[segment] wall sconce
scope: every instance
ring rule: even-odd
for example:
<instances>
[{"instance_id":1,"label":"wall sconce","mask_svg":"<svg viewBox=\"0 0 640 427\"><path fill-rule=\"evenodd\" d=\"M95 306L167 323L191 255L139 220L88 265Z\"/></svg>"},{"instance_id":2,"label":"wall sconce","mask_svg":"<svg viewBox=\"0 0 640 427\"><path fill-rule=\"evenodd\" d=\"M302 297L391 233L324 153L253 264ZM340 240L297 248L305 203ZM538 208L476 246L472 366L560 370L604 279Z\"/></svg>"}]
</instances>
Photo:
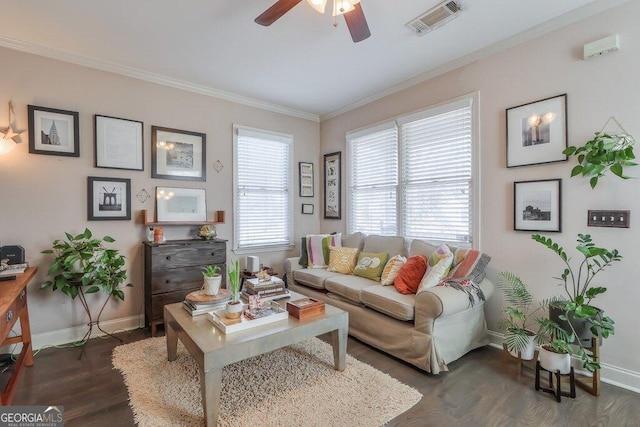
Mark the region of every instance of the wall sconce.
<instances>
[{"instance_id":1,"label":"wall sconce","mask_svg":"<svg viewBox=\"0 0 640 427\"><path fill-rule=\"evenodd\" d=\"M12 112L15 116L13 105L11 101L9 101L8 106L8 128L0 130L0 155L6 154L14 149L16 144L17 143L21 142L20 138L20 134L24 133L24 131L14 131L12 124Z\"/></svg>"}]
</instances>

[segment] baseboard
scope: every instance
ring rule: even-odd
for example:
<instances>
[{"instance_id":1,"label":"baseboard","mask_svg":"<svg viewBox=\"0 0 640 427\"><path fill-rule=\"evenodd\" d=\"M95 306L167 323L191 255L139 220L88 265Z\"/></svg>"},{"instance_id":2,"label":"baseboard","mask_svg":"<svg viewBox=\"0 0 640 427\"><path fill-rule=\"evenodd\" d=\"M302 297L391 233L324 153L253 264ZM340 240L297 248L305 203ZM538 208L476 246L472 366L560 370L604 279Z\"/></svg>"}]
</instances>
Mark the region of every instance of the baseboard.
<instances>
[{"instance_id":1,"label":"baseboard","mask_svg":"<svg viewBox=\"0 0 640 427\"><path fill-rule=\"evenodd\" d=\"M636 393L640 393L640 373L601 362L601 381ZM504 335L500 333L492 331L489 331L490 344L491 346L502 350ZM572 363L577 373L588 374L583 370L581 360L573 356L572 359Z\"/></svg>"}]
</instances>

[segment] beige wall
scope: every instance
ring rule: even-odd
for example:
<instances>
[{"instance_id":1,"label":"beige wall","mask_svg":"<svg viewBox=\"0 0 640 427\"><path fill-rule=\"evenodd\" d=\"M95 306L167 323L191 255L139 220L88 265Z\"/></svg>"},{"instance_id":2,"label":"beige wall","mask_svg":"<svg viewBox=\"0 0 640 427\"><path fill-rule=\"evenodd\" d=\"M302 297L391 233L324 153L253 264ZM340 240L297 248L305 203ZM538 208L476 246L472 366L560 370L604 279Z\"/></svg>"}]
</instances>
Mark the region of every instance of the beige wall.
<instances>
[{"instance_id":1,"label":"beige wall","mask_svg":"<svg viewBox=\"0 0 640 427\"><path fill-rule=\"evenodd\" d=\"M143 313L143 268L141 244L145 237L145 228L140 224L139 211L143 209L154 210L154 198L141 203L134 195L143 189L153 195L157 186L206 188L209 218L215 210L226 210L226 223L217 226L219 237L227 239L231 249L233 235L232 194L232 123L290 134L294 136L295 201L294 206L295 236L316 232L319 226L319 209L312 215L300 215L301 203L312 199L298 199L297 161L315 161L319 156L319 123L313 122L188 92L10 50L0 49L4 64L0 69L0 126L6 126L6 104L13 99L18 129L27 129L27 104L70 110L79 112L80 128L80 158L28 154L28 133L23 134L23 142L7 155L0 157L0 238L3 244L19 244L24 247L30 264L39 268L38 274L29 287L29 301L32 333L39 334L83 325L87 322L79 302L71 303L66 297L50 291L39 291L51 258L40 254L55 238L63 238L65 231L80 233L88 226L97 236L109 235L116 239L115 247L128 257L129 279L135 286L125 290L126 297L123 303L109 303L102 320L125 318ZM151 179L150 125L156 125L207 133L207 183ZM144 171L124 171L94 167L94 113L144 121ZM132 221L87 221L87 176L131 178L132 184ZM286 252L260 253L261 262L281 271ZM184 238L194 234L195 227L164 228L169 239ZM225 165L220 174L214 170L213 164L218 159ZM311 201L317 205L317 197ZM229 251L229 257L236 257Z\"/></svg>"},{"instance_id":2,"label":"beige wall","mask_svg":"<svg viewBox=\"0 0 640 427\"><path fill-rule=\"evenodd\" d=\"M491 277L507 269L521 276L539 300L561 294L553 277L561 274L562 264L555 255L530 239L530 232L513 232L513 181L563 178L563 233L548 233L576 255L574 240L577 233L591 233L598 245L619 249L626 259L602 274L600 283L608 286L610 290L596 301L616 322L616 334L608 339L602 349L602 359L605 364L626 370L640 379L640 343L637 339L637 305L640 300L639 276L634 266L640 256L636 218L640 210L640 180L623 181L608 176L595 189L591 191L586 180L568 177L574 162L506 169L505 109L563 93L568 93L568 118L569 144L582 145L613 115L633 134L640 138L640 27L636 24L640 11L640 2L635 1L510 49L323 122L321 126L321 154L345 149L345 132L432 105L457 96L475 91L480 92L481 162L481 237L480 248L493 256ZM587 228L586 223L587 209L628 209L632 210L631 229ZM622 47L620 51L588 61L581 60L583 44L619 32ZM487 310L490 328L494 330L502 305L502 297L498 295L489 302ZM322 220L321 231L345 230L344 214L342 221ZM640 168L634 168L629 174L640 177Z\"/></svg>"}]
</instances>

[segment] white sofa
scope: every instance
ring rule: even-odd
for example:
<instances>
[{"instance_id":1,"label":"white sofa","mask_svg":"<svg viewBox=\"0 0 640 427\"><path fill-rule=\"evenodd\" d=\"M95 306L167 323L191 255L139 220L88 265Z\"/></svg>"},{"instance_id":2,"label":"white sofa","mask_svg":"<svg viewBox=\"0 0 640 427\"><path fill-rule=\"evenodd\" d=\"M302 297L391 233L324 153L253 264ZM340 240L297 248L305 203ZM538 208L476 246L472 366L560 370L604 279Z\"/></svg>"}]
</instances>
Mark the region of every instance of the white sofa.
<instances>
[{"instance_id":1,"label":"white sofa","mask_svg":"<svg viewBox=\"0 0 640 427\"><path fill-rule=\"evenodd\" d=\"M284 265L288 287L292 290L324 301L349 312L349 334L358 339L430 373L437 374L448 369L447 364L456 360L468 352L489 343L484 312L484 300L472 304L467 293L449 286L437 286L418 293L407 295L399 293L394 286L383 286L379 283L359 276L342 274L321 269L305 268L299 264L299 258L287 258ZM397 254L408 256L422 254L429 257L437 246L415 239L408 244L403 237L365 236L360 233L342 236L342 247L358 247L364 252L387 252L390 257ZM495 290L493 284L485 278L478 284L487 301Z\"/></svg>"}]
</instances>

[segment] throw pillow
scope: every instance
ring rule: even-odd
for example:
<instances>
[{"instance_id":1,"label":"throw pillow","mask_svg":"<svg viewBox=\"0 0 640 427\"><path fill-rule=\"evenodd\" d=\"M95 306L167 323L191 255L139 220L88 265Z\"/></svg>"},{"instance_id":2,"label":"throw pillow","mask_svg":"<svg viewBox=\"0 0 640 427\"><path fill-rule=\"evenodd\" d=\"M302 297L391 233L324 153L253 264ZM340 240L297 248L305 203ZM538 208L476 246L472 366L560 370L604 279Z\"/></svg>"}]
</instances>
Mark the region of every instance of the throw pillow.
<instances>
[{"instance_id":1,"label":"throw pillow","mask_svg":"<svg viewBox=\"0 0 640 427\"><path fill-rule=\"evenodd\" d=\"M451 272L448 278L455 279L464 277L468 277L473 283L479 283L484 278L486 268L491 259L488 255L477 250L469 249L457 249L454 255L454 268Z\"/></svg>"},{"instance_id":2,"label":"throw pillow","mask_svg":"<svg viewBox=\"0 0 640 427\"><path fill-rule=\"evenodd\" d=\"M395 255L389 260L385 266L381 276L381 284L386 286L389 285L393 285L395 277L400 269L407 261L406 257L399 255Z\"/></svg>"},{"instance_id":3,"label":"throw pillow","mask_svg":"<svg viewBox=\"0 0 640 427\"><path fill-rule=\"evenodd\" d=\"M387 261L388 255L387 253L368 253L364 252L359 255L358 260L353 273L355 275L376 281L380 281L380 278Z\"/></svg>"},{"instance_id":4,"label":"throw pillow","mask_svg":"<svg viewBox=\"0 0 640 427\"><path fill-rule=\"evenodd\" d=\"M426 256L422 255L417 255L409 258L399 271L394 280L394 286L401 294L409 294L416 293L421 280L428 269L428 262Z\"/></svg>"},{"instance_id":5,"label":"throw pillow","mask_svg":"<svg viewBox=\"0 0 640 427\"><path fill-rule=\"evenodd\" d=\"M329 235L307 235L308 268L326 268L329 261L329 246L341 247L341 234Z\"/></svg>"},{"instance_id":6,"label":"throw pillow","mask_svg":"<svg viewBox=\"0 0 640 427\"><path fill-rule=\"evenodd\" d=\"M416 293L419 293L424 290L429 288L434 287L446 276L450 269L452 264L453 259L453 255L450 251L447 257L443 258L434 266L430 268L425 274L421 280Z\"/></svg>"},{"instance_id":7,"label":"throw pillow","mask_svg":"<svg viewBox=\"0 0 640 427\"><path fill-rule=\"evenodd\" d=\"M307 238L302 236L301 241L301 249L299 261L299 264L304 267L308 267L308 259L307 242Z\"/></svg>"},{"instance_id":8,"label":"throw pillow","mask_svg":"<svg viewBox=\"0 0 640 427\"><path fill-rule=\"evenodd\" d=\"M442 259L446 258L450 256L453 257L451 250L446 244L442 244L436 248L432 253L429 258L429 266L433 267Z\"/></svg>"},{"instance_id":9,"label":"throw pillow","mask_svg":"<svg viewBox=\"0 0 640 427\"><path fill-rule=\"evenodd\" d=\"M336 272L346 274L352 274L356 265L358 250L357 248L337 247L331 247L328 267L328 271Z\"/></svg>"}]
</instances>

